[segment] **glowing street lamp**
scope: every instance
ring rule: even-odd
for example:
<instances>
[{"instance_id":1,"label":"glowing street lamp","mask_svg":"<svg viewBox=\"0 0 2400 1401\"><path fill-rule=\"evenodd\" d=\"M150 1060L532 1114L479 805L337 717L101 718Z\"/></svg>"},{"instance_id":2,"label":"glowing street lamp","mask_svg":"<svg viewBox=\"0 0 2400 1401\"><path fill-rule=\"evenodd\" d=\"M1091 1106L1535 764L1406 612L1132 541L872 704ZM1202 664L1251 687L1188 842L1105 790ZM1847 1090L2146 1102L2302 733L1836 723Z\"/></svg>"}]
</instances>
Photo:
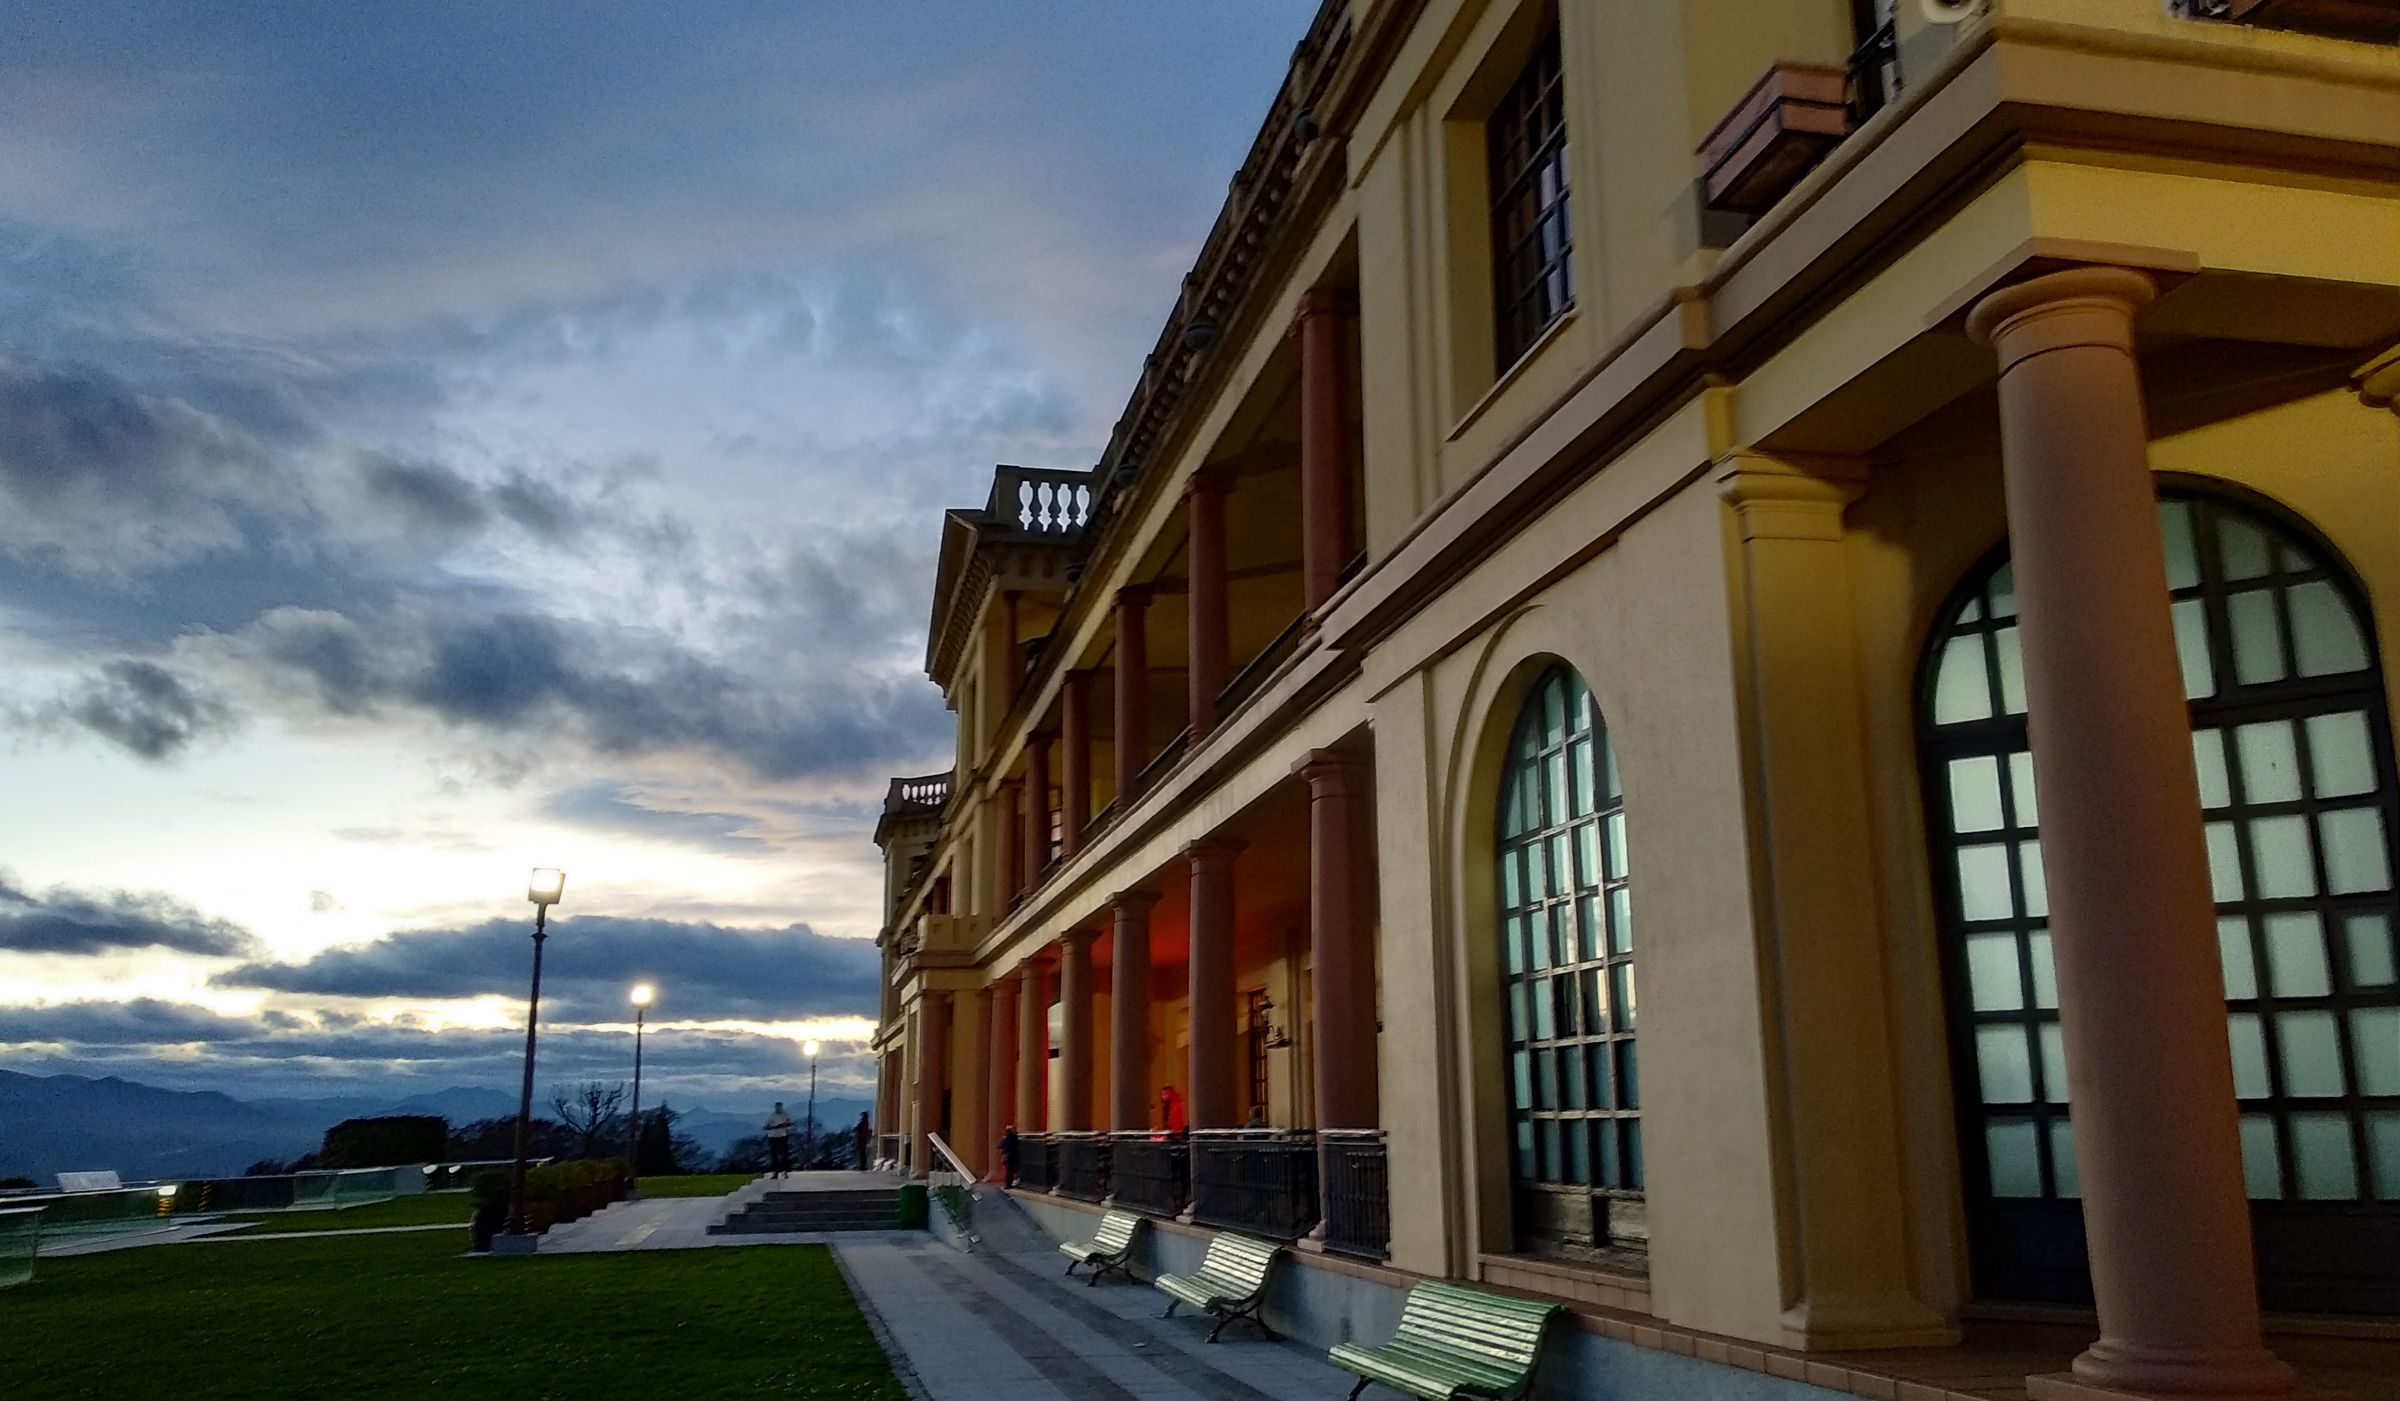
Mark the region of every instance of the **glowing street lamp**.
<instances>
[{"instance_id":1,"label":"glowing street lamp","mask_svg":"<svg viewBox=\"0 0 2400 1401\"><path fill-rule=\"evenodd\" d=\"M631 989L629 996L637 1016L634 1072L629 1137L628 1169L630 1199L639 1200L639 1166L638 1161L641 1132L640 1110L643 1027L647 1008L653 1001L655 990L651 984L641 982Z\"/></svg>"},{"instance_id":2,"label":"glowing street lamp","mask_svg":"<svg viewBox=\"0 0 2400 1401\"><path fill-rule=\"evenodd\" d=\"M557 868L536 868L531 872L527 899L537 907L537 920L532 936L534 952L520 1110L517 1126L509 1218L505 1234L519 1238L520 1248L528 1234L525 1195L530 1147L530 1122L535 1073L536 1035L543 946L546 938L547 910L562 899L565 873Z\"/></svg>"},{"instance_id":3,"label":"glowing street lamp","mask_svg":"<svg viewBox=\"0 0 2400 1401\"><path fill-rule=\"evenodd\" d=\"M817 1062L821 1047L817 1040L811 1039L804 1043L803 1051L809 1061L811 1076L811 1084L807 1122L807 1157L804 1161L803 1167L813 1166L815 1159L815 1131L814 1108L816 1096Z\"/></svg>"}]
</instances>

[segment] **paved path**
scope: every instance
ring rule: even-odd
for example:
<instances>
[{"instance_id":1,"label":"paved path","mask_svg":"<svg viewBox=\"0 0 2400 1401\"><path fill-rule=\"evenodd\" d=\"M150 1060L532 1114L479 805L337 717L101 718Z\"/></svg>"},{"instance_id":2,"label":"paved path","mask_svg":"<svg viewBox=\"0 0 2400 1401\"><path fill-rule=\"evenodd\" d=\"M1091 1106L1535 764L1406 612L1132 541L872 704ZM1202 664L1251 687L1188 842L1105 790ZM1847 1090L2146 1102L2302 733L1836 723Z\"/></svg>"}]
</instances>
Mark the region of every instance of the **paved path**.
<instances>
[{"instance_id":1,"label":"paved path","mask_svg":"<svg viewBox=\"0 0 2400 1401\"><path fill-rule=\"evenodd\" d=\"M1107 1283L1094 1287L1060 1277L1066 1260L1012 1207L989 1192L978 1206L978 1227L988 1248L965 1255L923 1233L880 1239L840 1237L835 1252L912 1388L924 1401L1270 1401L1341 1401L1355 1379L1325 1364L1322 1353L1292 1344L1263 1342L1247 1325L1236 1324L1217 1345L1205 1343L1206 1326L1181 1309L1174 1320L1159 1319L1165 1298L1146 1284Z\"/></svg>"},{"instance_id":2,"label":"paved path","mask_svg":"<svg viewBox=\"0 0 2400 1401\"><path fill-rule=\"evenodd\" d=\"M742 1203L742 1193L731 1197L650 1199L617 1204L583 1220L550 1229L537 1252L542 1255L643 1250L706 1248L788 1244L827 1244L860 1236L906 1235L922 1237L923 1232L751 1232L729 1235L709 1235L706 1227L722 1220Z\"/></svg>"}]
</instances>

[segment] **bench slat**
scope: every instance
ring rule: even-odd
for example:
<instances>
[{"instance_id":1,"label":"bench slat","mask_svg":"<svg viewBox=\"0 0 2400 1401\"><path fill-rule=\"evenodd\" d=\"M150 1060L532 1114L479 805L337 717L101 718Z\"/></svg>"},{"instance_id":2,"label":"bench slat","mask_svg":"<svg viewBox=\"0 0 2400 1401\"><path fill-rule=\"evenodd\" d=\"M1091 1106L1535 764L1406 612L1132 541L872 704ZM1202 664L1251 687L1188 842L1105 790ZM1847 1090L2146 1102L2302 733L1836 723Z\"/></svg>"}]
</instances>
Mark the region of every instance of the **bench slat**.
<instances>
[{"instance_id":1,"label":"bench slat","mask_svg":"<svg viewBox=\"0 0 2400 1401\"><path fill-rule=\"evenodd\" d=\"M1562 1306L1498 1295L1436 1281L1425 1281L1411 1289L1391 1342L1374 1346L1343 1344L1331 1350L1329 1360L1359 1376L1435 1401L1453 1401L1463 1395L1516 1398L1528 1387L1548 1324L1564 1310Z\"/></svg>"}]
</instances>

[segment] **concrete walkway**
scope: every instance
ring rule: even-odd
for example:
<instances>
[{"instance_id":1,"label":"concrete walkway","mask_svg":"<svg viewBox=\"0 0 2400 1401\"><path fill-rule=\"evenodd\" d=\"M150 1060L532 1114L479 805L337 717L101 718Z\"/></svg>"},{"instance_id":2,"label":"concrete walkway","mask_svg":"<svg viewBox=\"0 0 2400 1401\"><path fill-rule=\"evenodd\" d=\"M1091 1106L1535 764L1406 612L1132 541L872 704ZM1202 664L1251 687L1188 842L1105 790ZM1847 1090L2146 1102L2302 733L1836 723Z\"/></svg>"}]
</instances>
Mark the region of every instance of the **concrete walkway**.
<instances>
[{"instance_id":1,"label":"concrete walkway","mask_svg":"<svg viewBox=\"0 0 2400 1401\"><path fill-rule=\"evenodd\" d=\"M1355 1378L1326 1364L1320 1351L1266 1340L1237 1323L1218 1344L1204 1342L1208 1326L1181 1309L1173 1320L1160 1320L1165 1298L1147 1284L1107 1283L1094 1287L1061 1277L1067 1261L1004 1196L987 1191L976 1212L984 1248L966 1255L922 1232L881 1239L847 1236L836 1240L835 1253L912 1391L927 1401L1262 1401L1272 1398L1342 1401Z\"/></svg>"}]
</instances>

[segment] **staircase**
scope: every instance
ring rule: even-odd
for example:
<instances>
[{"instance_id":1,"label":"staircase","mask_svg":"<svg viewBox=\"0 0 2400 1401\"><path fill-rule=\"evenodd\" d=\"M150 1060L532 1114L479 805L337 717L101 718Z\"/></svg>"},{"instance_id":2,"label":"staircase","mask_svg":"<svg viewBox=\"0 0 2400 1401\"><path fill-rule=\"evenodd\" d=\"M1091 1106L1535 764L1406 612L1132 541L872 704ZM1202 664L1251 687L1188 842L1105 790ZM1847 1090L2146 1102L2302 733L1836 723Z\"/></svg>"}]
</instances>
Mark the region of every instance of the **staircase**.
<instances>
[{"instance_id":1,"label":"staircase","mask_svg":"<svg viewBox=\"0 0 2400 1401\"><path fill-rule=\"evenodd\" d=\"M706 1230L712 1235L725 1235L876 1230L896 1230L899 1219L899 1188L895 1185L826 1190L786 1190L769 1188Z\"/></svg>"}]
</instances>

